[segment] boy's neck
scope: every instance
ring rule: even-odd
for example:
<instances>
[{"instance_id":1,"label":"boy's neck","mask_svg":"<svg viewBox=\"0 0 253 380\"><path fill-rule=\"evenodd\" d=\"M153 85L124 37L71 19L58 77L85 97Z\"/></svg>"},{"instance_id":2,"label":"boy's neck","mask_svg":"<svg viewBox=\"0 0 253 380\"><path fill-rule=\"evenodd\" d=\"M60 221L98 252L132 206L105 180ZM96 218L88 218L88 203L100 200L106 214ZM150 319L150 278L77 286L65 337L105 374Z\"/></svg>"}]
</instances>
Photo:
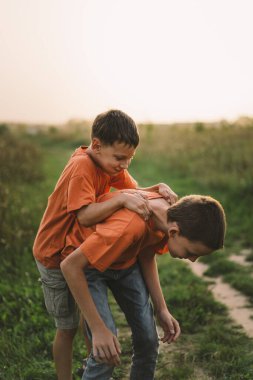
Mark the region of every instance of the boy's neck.
<instances>
[{"instance_id":1,"label":"boy's neck","mask_svg":"<svg viewBox=\"0 0 253 380\"><path fill-rule=\"evenodd\" d=\"M149 202L150 207L152 211L152 215L151 217L153 224L155 230L159 230L167 234L168 229L167 214L168 209L170 206L168 202L163 198L156 198L154 199L150 199Z\"/></svg>"},{"instance_id":2,"label":"boy's neck","mask_svg":"<svg viewBox=\"0 0 253 380\"><path fill-rule=\"evenodd\" d=\"M90 144L86 150L86 154L87 154L91 157L93 158L94 153L91 147L91 146Z\"/></svg>"},{"instance_id":3,"label":"boy's neck","mask_svg":"<svg viewBox=\"0 0 253 380\"><path fill-rule=\"evenodd\" d=\"M89 145L85 153L88 154L88 155L92 160L95 164L96 166L100 166L97 160L96 154L95 154L93 149L92 149L91 145Z\"/></svg>"}]
</instances>

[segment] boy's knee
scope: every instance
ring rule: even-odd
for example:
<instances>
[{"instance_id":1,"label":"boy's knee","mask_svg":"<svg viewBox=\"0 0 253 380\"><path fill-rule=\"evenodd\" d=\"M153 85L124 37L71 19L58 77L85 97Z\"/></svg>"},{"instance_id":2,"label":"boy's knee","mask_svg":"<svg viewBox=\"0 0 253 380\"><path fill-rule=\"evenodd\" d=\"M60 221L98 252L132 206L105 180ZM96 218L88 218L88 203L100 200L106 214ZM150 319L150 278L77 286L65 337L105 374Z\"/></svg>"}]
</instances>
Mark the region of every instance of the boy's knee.
<instances>
[{"instance_id":1,"label":"boy's knee","mask_svg":"<svg viewBox=\"0 0 253 380\"><path fill-rule=\"evenodd\" d=\"M111 379L112 374L115 366L104 363L98 363L95 359L93 355L93 353L91 353L87 361L87 365L84 373L82 379L88 380L89 379Z\"/></svg>"},{"instance_id":2,"label":"boy's knee","mask_svg":"<svg viewBox=\"0 0 253 380\"><path fill-rule=\"evenodd\" d=\"M65 340L73 340L76 334L77 330L77 328L71 329L60 329L58 328L56 333L57 337L58 337Z\"/></svg>"},{"instance_id":3,"label":"boy's knee","mask_svg":"<svg viewBox=\"0 0 253 380\"><path fill-rule=\"evenodd\" d=\"M145 348L147 352L153 354L151 353L158 354L158 350L159 344L158 337L159 336L155 335L147 338L144 343L145 344Z\"/></svg>"},{"instance_id":4,"label":"boy's knee","mask_svg":"<svg viewBox=\"0 0 253 380\"><path fill-rule=\"evenodd\" d=\"M159 343L157 334L147 334L146 336L140 337L134 341L134 347L135 351L144 352L145 352L145 355L157 356L158 352Z\"/></svg>"}]
</instances>

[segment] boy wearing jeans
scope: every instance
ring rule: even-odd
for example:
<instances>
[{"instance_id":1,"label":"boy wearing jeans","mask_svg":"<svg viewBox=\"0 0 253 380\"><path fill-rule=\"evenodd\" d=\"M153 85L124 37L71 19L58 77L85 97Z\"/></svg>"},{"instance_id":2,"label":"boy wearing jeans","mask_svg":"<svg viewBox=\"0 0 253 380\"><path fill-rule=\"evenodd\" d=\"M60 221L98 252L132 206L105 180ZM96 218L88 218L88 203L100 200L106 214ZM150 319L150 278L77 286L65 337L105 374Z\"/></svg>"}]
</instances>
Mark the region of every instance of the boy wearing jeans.
<instances>
[{"instance_id":1,"label":"boy wearing jeans","mask_svg":"<svg viewBox=\"0 0 253 380\"><path fill-rule=\"evenodd\" d=\"M133 353L130 380L153 380L158 352L158 341L152 306L148 299L150 294L157 319L164 332L162 342L170 343L176 340L180 333L179 325L167 308L160 286L155 257L155 253L163 254L168 251L172 257L194 261L199 257L207 255L218 249L223 247L225 231L225 216L222 206L211 197L194 195L183 198L171 206L157 194L149 193L149 207L152 212L151 220L146 222L130 210L124 209L117 211L103 222L99 223L90 231L90 235L85 242L61 263L61 269L72 293L87 323L89 336L92 341L92 352L88 360L82 380L100 379L105 380L110 379L115 365L119 364L121 350L116 334L116 328L108 304L106 288L110 288L115 298L125 315L132 332ZM113 193L102 196L98 201L102 202L117 195Z\"/></svg>"},{"instance_id":2,"label":"boy wearing jeans","mask_svg":"<svg viewBox=\"0 0 253 380\"><path fill-rule=\"evenodd\" d=\"M135 181L130 175L127 170L139 142L138 132L134 121L122 111L112 110L97 116L92 126L90 146L77 149L69 160L48 200L48 204L40 225L35 241L33 251L42 279L43 290L48 311L55 317L57 331L54 339L53 352L56 369L59 380L72 380L71 368L72 362L72 348L73 340L78 324L78 314L75 310L74 302L60 271L60 263L64 258L83 243L89 234L85 228L100 222L116 211L124 207L135 211L144 219L149 219L150 211L145 196L139 196L133 193L118 193L116 197L111 198L101 204L97 204L97 198L102 194L109 192L111 187L118 189L135 189L137 185ZM174 202L176 196L171 189L163 184L159 184L149 188ZM45 273L50 274L49 278L45 278Z\"/></svg>"}]
</instances>

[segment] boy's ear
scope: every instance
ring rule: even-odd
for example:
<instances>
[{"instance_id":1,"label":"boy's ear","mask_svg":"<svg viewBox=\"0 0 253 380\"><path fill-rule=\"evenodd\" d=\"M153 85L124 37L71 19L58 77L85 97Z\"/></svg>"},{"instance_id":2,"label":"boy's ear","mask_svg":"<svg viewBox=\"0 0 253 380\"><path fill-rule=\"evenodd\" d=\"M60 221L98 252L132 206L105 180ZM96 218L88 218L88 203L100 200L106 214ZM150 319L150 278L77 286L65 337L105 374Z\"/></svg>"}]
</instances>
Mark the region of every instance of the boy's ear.
<instances>
[{"instance_id":1,"label":"boy's ear","mask_svg":"<svg viewBox=\"0 0 253 380\"><path fill-rule=\"evenodd\" d=\"M180 230L178 224L175 222L170 222L169 224L168 233L169 237L175 237L175 236L180 234Z\"/></svg>"},{"instance_id":2,"label":"boy's ear","mask_svg":"<svg viewBox=\"0 0 253 380\"><path fill-rule=\"evenodd\" d=\"M96 138L93 138L91 144L91 146L92 150L96 153L100 152L101 148L101 143L100 139Z\"/></svg>"}]
</instances>

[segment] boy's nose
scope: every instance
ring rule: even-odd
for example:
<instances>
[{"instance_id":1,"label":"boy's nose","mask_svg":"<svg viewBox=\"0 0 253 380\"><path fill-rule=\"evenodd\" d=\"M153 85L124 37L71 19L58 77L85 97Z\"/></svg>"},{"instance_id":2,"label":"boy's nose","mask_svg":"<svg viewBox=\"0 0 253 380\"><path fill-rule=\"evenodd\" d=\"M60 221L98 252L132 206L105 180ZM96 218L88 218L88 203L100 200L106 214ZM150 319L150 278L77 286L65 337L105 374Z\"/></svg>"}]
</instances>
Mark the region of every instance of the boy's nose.
<instances>
[{"instance_id":1,"label":"boy's nose","mask_svg":"<svg viewBox=\"0 0 253 380\"><path fill-rule=\"evenodd\" d=\"M193 262L195 262L197 259L197 257L192 257L194 256L190 257L189 256L189 260Z\"/></svg>"},{"instance_id":2,"label":"boy's nose","mask_svg":"<svg viewBox=\"0 0 253 380\"><path fill-rule=\"evenodd\" d=\"M126 161L120 164L120 167L123 169L127 169L129 165L129 160Z\"/></svg>"}]
</instances>

